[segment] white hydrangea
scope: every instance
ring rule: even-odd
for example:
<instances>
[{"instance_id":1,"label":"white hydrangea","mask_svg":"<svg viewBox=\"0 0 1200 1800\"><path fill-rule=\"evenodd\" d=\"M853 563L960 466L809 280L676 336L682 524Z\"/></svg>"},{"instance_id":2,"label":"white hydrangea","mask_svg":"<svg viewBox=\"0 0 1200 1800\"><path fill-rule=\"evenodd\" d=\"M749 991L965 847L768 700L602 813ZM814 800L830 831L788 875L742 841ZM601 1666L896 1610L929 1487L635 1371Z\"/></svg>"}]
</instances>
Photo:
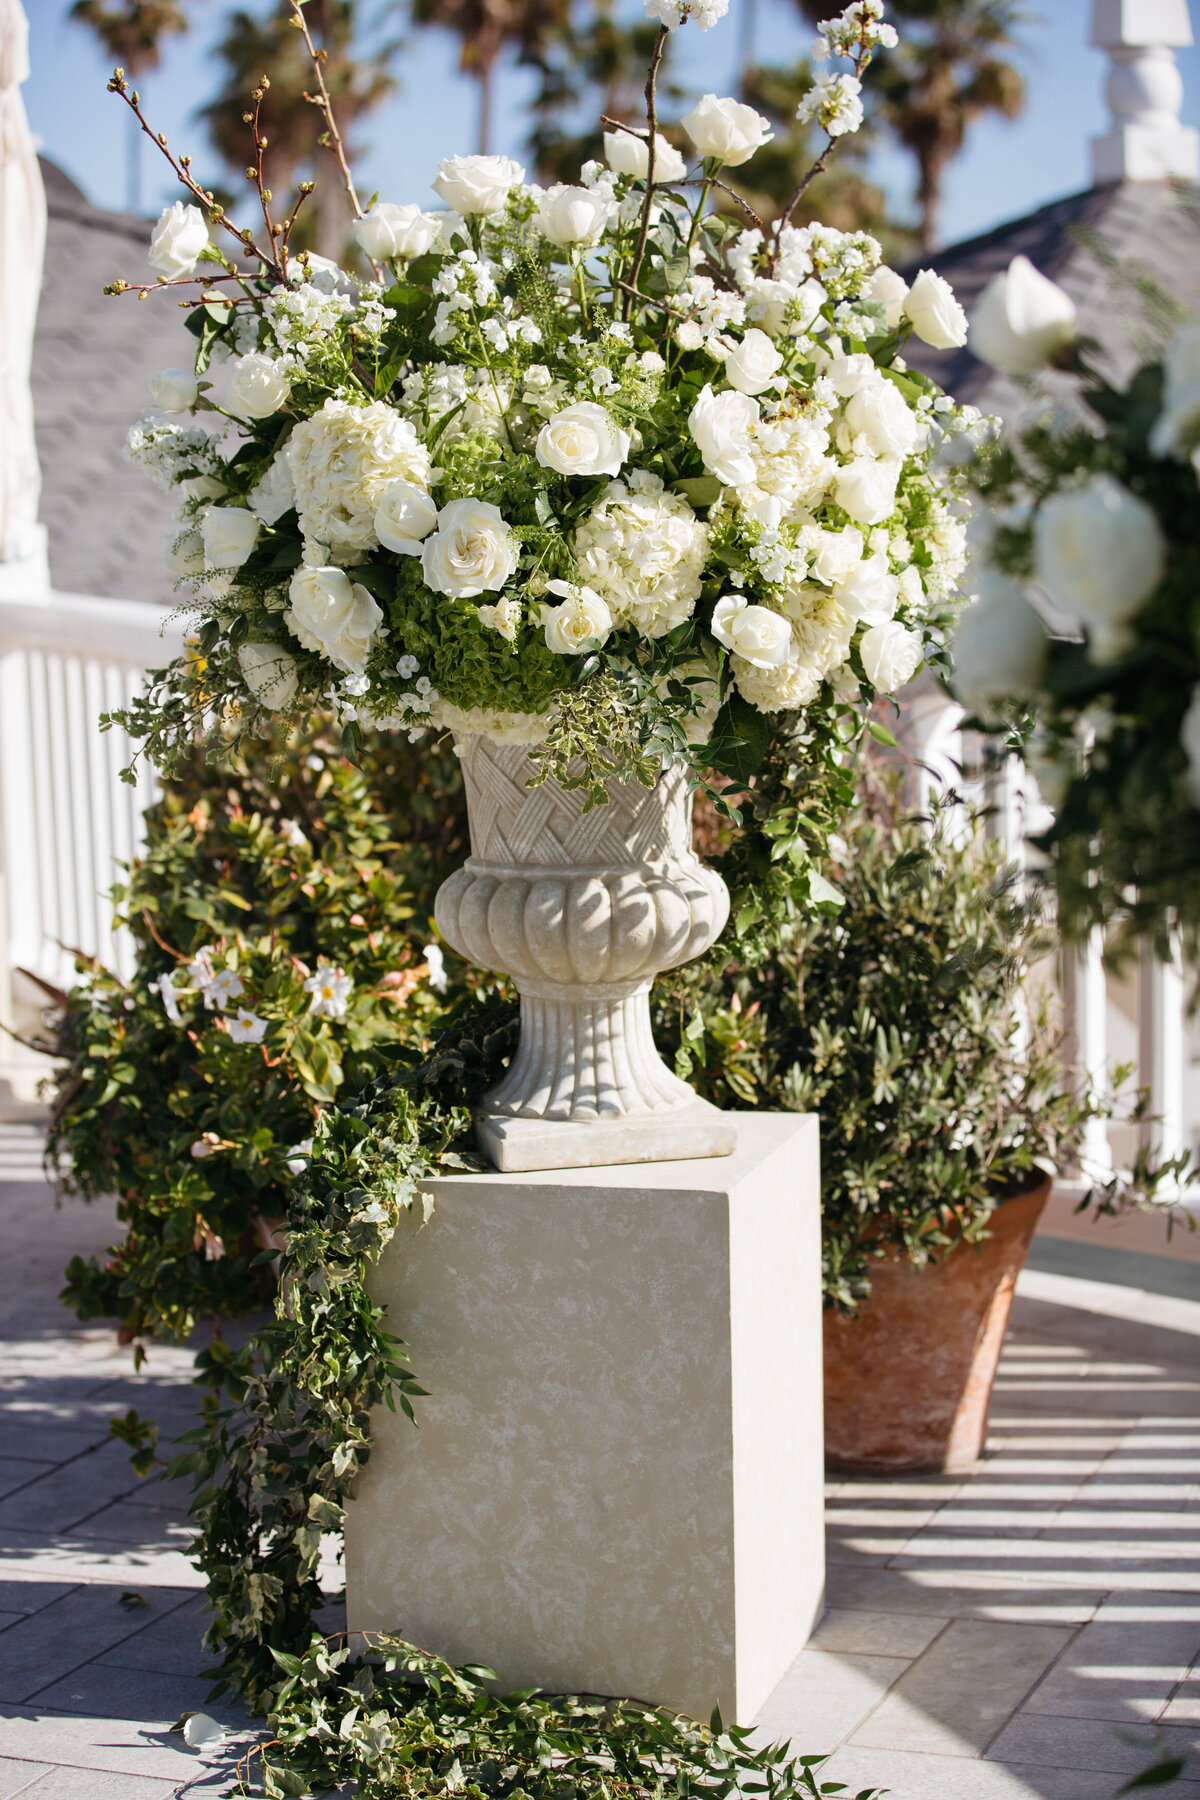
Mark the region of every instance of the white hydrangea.
<instances>
[{"instance_id":1,"label":"white hydrangea","mask_svg":"<svg viewBox=\"0 0 1200 1800\"><path fill-rule=\"evenodd\" d=\"M797 412L782 406L773 417L760 419L750 432L750 452L755 468L754 483L738 491L738 503L743 512L752 512L768 497L777 503L778 522L806 520L809 510L827 496L838 471L838 463L829 453L829 410L818 405Z\"/></svg>"},{"instance_id":2,"label":"white hydrangea","mask_svg":"<svg viewBox=\"0 0 1200 1800\"><path fill-rule=\"evenodd\" d=\"M708 551L708 531L682 496L667 491L658 475L635 469L625 479L611 482L597 505L576 530L574 542L581 578L606 601L615 625L632 625L646 637L658 638L690 618L701 590L701 578Z\"/></svg>"},{"instance_id":3,"label":"white hydrangea","mask_svg":"<svg viewBox=\"0 0 1200 1800\"><path fill-rule=\"evenodd\" d=\"M924 533L924 541L931 554L931 564L923 572L925 589L932 600L943 600L953 593L967 563L968 525L965 517L957 516L944 504L935 503L931 510L930 519Z\"/></svg>"},{"instance_id":4,"label":"white hydrangea","mask_svg":"<svg viewBox=\"0 0 1200 1800\"><path fill-rule=\"evenodd\" d=\"M808 706L817 698L823 681L846 662L857 621L827 589L806 584L792 591L783 605L791 625L792 642L790 657L775 668L759 668L735 656L733 666L736 683L743 696L765 713Z\"/></svg>"},{"instance_id":5,"label":"white hydrangea","mask_svg":"<svg viewBox=\"0 0 1200 1800\"><path fill-rule=\"evenodd\" d=\"M384 490L392 480L402 479L427 492L430 478L430 456L412 424L382 401L357 406L343 400L327 399L319 412L295 426L286 449L303 534L337 551L362 550L375 546L374 517Z\"/></svg>"}]
</instances>

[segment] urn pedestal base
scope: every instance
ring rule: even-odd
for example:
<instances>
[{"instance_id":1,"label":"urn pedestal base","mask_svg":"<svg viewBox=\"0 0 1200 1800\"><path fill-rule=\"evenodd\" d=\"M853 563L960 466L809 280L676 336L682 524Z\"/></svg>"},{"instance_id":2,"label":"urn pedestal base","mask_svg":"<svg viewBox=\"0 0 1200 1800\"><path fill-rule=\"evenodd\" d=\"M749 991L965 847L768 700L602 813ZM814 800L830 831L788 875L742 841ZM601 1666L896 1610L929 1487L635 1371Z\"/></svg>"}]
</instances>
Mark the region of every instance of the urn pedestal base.
<instances>
[{"instance_id":1,"label":"urn pedestal base","mask_svg":"<svg viewBox=\"0 0 1200 1800\"><path fill-rule=\"evenodd\" d=\"M726 1114L694 1095L691 1104L669 1112L585 1120L563 1120L478 1114L475 1128L478 1145L499 1172L549 1171L730 1156L737 1149L736 1115Z\"/></svg>"}]
</instances>

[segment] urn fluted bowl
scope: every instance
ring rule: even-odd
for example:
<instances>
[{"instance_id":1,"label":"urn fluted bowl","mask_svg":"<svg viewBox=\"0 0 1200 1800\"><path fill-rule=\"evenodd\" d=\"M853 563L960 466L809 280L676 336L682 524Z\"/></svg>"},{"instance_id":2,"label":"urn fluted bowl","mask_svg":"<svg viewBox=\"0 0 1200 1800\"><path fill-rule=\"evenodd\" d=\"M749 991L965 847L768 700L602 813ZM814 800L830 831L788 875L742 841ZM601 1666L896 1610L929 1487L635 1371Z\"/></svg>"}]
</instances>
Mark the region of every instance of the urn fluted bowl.
<instances>
[{"instance_id":1,"label":"urn fluted bowl","mask_svg":"<svg viewBox=\"0 0 1200 1800\"><path fill-rule=\"evenodd\" d=\"M668 767L653 788L612 781L607 804L584 812L582 796L550 779L530 787L534 765L526 748L471 735L457 742L467 793L472 855L442 886L436 900L436 921L447 942L475 965L512 975L521 998L521 1038L509 1072L481 1104L476 1124L483 1147L501 1169L555 1168L729 1154L737 1141L731 1119L703 1101L664 1065L653 1044L648 993L654 976L698 956L716 940L728 917L728 895L721 878L701 863L691 845L691 799L683 768Z\"/></svg>"}]
</instances>

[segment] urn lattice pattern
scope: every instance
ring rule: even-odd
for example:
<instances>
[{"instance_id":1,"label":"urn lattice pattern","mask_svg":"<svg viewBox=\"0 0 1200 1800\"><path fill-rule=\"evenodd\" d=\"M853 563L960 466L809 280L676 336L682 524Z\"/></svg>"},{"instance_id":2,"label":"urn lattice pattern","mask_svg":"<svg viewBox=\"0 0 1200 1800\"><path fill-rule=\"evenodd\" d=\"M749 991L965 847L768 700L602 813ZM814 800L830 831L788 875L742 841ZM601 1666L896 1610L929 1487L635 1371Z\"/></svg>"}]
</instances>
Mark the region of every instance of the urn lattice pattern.
<instances>
[{"instance_id":1,"label":"urn lattice pattern","mask_svg":"<svg viewBox=\"0 0 1200 1800\"><path fill-rule=\"evenodd\" d=\"M477 965L513 975L521 997L521 1040L509 1072L481 1107L481 1138L501 1168L557 1167L726 1153L734 1147L732 1126L665 1067L652 1042L648 998L652 977L701 953L716 939L728 916L728 895L721 879L701 864L691 847L691 802L682 770L671 769L651 788L613 782L608 804L584 813L582 797L550 780L529 789L531 765L526 749L471 736L458 742L467 792L472 852L466 864L443 884L435 903L438 926L452 946ZM632 1127L624 1132L545 1131L552 1126ZM690 1136L653 1127L692 1125ZM538 1121L537 1132L520 1131L517 1121Z\"/></svg>"}]
</instances>

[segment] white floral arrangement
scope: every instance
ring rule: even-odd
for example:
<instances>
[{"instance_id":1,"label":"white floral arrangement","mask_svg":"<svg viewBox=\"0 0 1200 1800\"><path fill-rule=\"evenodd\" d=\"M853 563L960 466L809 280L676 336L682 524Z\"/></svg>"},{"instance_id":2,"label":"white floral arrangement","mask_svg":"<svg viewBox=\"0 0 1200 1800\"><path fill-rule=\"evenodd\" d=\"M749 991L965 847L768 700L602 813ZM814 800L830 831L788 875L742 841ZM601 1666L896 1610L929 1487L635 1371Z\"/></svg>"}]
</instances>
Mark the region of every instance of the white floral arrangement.
<instances>
[{"instance_id":1,"label":"white floral arrangement","mask_svg":"<svg viewBox=\"0 0 1200 1800\"><path fill-rule=\"evenodd\" d=\"M352 226L370 278L288 248L294 215L277 225L263 193L264 242L236 229L171 156L196 204L175 203L157 223L149 257L163 287L196 283L186 319L197 343L193 369L162 370L150 383L155 411L132 430L128 454L181 501L166 560L199 624L189 661L164 674L142 723L152 751L193 734L199 717L295 716L330 706L352 733L359 722L413 732L450 727L540 743L570 714L574 730L613 750L629 737L663 755L743 737L746 712L858 720L940 654L964 560L962 478L944 440L975 423L902 358L910 334L942 348L965 342L966 319L945 281L926 269L908 286L869 235L788 222L796 201L769 227L721 183L772 136L767 122L748 105L706 94L682 122L687 154L658 133L654 80L665 35L690 18L704 30L725 5L645 0L660 23L644 131L615 125L576 185L536 186L508 156L451 156L433 180L439 210L376 200ZM896 41L878 0L859 0L823 26L818 53L849 60L851 71L820 77L800 108L833 142L860 122L859 76L877 46ZM234 232L244 256L231 262L210 238L210 222ZM112 84L139 110L118 71Z\"/></svg>"}]
</instances>

